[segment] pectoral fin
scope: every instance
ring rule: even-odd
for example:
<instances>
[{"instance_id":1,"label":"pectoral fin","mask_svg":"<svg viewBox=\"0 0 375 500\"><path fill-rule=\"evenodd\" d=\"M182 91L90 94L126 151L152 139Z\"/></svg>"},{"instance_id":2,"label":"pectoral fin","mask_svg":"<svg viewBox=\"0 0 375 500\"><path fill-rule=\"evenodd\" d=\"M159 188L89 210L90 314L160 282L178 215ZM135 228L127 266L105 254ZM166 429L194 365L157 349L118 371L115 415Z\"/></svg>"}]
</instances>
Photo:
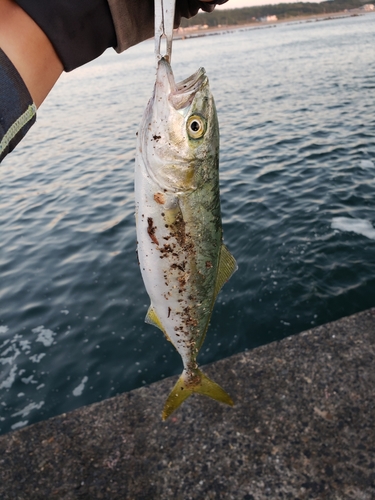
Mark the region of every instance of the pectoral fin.
<instances>
[{"instance_id":1,"label":"pectoral fin","mask_svg":"<svg viewBox=\"0 0 375 500\"><path fill-rule=\"evenodd\" d=\"M219 261L218 272L215 287L215 300L222 287L230 278L233 274L238 268L237 264L235 259L224 244L222 244L221 248Z\"/></svg>"}]
</instances>

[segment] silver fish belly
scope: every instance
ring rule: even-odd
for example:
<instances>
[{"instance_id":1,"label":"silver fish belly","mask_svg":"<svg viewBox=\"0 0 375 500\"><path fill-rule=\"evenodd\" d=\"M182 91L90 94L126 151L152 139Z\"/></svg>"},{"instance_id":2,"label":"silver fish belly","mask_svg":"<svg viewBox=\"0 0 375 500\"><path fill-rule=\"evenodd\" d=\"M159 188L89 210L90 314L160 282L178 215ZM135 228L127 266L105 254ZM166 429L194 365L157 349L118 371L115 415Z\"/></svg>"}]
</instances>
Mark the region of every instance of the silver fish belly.
<instances>
[{"instance_id":1,"label":"silver fish belly","mask_svg":"<svg viewBox=\"0 0 375 500\"><path fill-rule=\"evenodd\" d=\"M148 104L138 133L135 182L137 250L143 280L151 302L145 321L161 329L180 354L183 362L183 373L166 401L163 413L164 420L189 396L196 391L233 406L231 398L220 386L213 382L199 370L196 359L204 339L217 295L223 285L237 268L235 260L223 243L219 190L219 131L215 105L205 71L201 69L184 81L176 84L168 60L160 59L158 66L154 93Z\"/></svg>"}]
</instances>

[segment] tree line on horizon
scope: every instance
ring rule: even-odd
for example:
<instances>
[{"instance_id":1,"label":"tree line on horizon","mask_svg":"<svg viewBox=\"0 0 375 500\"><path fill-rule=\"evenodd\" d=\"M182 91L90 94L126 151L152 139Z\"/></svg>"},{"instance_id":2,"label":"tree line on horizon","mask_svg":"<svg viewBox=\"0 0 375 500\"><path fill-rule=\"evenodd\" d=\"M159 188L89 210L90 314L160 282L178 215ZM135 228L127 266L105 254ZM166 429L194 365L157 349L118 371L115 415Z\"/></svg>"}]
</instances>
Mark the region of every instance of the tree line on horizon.
<instances>
[{"instance_id":1,"label":"tree line on horizon","mask_svg":"<svg viewBox=\"0 0 375 500\"><path fill-rule=\"evenodd\" d=\"M267 5L221 10L216 10L209 14L205 13L201 13L190 19L182 19L181 26L186 27L197 25L206 25L213 27L220 25L238 25L250 23L257 19L268 16L275 15L280 19L305 15L329 14L362 7L368 0L329 0L318 3L305 2L291 3L283 3L272 5Z\"/></svg>"}]
</instances>

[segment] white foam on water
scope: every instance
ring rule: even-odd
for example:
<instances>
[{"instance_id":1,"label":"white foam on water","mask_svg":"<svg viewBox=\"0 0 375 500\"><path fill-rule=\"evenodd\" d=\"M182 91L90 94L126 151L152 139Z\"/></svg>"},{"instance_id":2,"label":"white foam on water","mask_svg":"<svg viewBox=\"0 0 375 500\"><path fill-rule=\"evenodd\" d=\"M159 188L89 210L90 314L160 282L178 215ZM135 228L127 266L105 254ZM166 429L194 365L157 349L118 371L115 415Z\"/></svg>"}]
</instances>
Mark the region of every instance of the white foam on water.
<instances>
[{"instance_id":1,"label":"white foam on water","mask_svg":"<svg viewBox=\"0 0 375 500\"><path fill-rule=\"evenodd\" d=\"M8 329L8 327L4 325L1 325L0 328L0 334L4 334L7 333Z\"/></svg>"},{"instance_id":2,"label":"white foam on water","mask_svg":"<svg viewBox=\"0 0 375 500\"><path fill-rule=\"evenodd\" d=\"M333 219L331 225L332 229L337 229L342 231L353 232L357 234L362 235L370 239L375 240L375 229L372 225L370 221L364 219L360 219L343 217L337 217Z\"/></svg>"},{"instance_id":3,"label":"white foam on water","mask_svg":"<svg viewBox=\"0 0 375 500\"><path fill-rule=\"evenodd\" d=\"M56 333L48 329L45 329L43 325L32 329L33 334L34 333L39 335L38 336L36 340L36 342L40 342L44 344L43 345L47 347L51 346L54 340L54 335L55 337Z\"/></svg>"},{"instance_id":4,"label":"white foam on water","mask_svg":"<svg viewBox=\"0 0 375 500\"><path fill-rule=\"evenodd\" d=\"M1 349L7 345L9 344L10 340L11 339L7 339L0 345L0 349Z\"/></svg>"},{"instance_id":5,"label":"white foam on water","mask_svg":"<svg viewBox=\"0 0 375 500\"><path fill-rule=\"evenodd\" d=\"M374 163L370 160L361 160L360 164L361 168L373 168L375 167Z\"/></svg>"},{"instance_id":6,"label":"white foam on water","mask_svg":"<svg viewBox=\"0 0 375 500\"><path fill-rule=\"evenodd\" d=\"M29 383L33 384L37 384L38 383L35 379L34 381L34 375L30 375L29 377L25 378L21 378L21 381L25 384L29 384Z\"/></svg>"},{"instance_id":7,"label":"white foam on water","mask_svg":"<svg viewBox=\"0 0 375 500\"><path fill-rule=\"evenodd\" d=\"M17 369L17 365L13 365L11 369L7 379L0 383L0 389L5 389L3 388L9 389L13 384L15 380L16 376Z\"/></svg>"},{"instance_id":8,"label":"white foam on water","mask_svg":"<svg viewBox=\"0 0 375 500\"><path fill-rule=\"evenodd\" d=\"M11 344L10 346L1 353L2 357L0 357L0 364L4 365L7 364L12 365L14 361L18 356L21 352L14 344Z\"/></svg>"},{"instance_id":9,"label":"white foam on water","mask_svg":"<svg viewBox=\"0 0 375 500\"><path fill-rule=\"evenodd\" d=\"M28 424L28 420L24 421L20 421L16 423L11 426L11 429L14 430L24 427Z\"/></svg>"},{"instance_id":10,"label":"white foam on water","mask_svg":"<svg viewBox=\"0 0 375 500\"><path fill-rule=\"evenodd\" d=\"M17 334L15 335L14 335L11 341L11 343L16 343L17 341L22 339L24 337L21 335Z\"/></svg>"},{"instance_id":11,"label":"white foam on water","mask_svg":"<svg viewBox=\"0 0 375 500\"><path fill-rule=\"evenodd\" d=\"M69 310L61 310L60 313L67 315L69 314Z\"/></svg>"},{"instance_id":12,"label":"white foam on water","mask_svg":"<svg viewBox=\"0 0 375 500\"><path fill-rule=\"evenodd\" d=\"M73 395L77 397L82 395L82 393L84 389L85 385L88 380L88 377L86 376L84 377L83 378L81 384L76 387L73 391Z\"/></svg>"},{"instance_id":13,"label":"white foam on water","mask_svg":"<svg viewBox=\"0 0 375 500\"><path fill-rule=\"evenodd\" d=\"M21 349L26 352L25 353L26 355L30 353L31 347L31 342L28 340L23 340L19 342Z\"/></svg>"},{"instance_id":14,"label":"white foam on water","mask_svg":"<svg viewBox=\"0 0 375 500\"><path fill-rule=\"evenodd\" d=\"M39 410L44 404L44 401L42 401L38 403L33 402L28 404L27 406L20 410L16 412L11 415L12 417L21 416L24 418L25 417L29 415L31 411L35 410Z\"/></svg>"},{"instance_id":15,"label":"white foam on water","mask_svg":"<svg viewBox=\"0 0 375 500\"><path fill-rule=\"evenodd\" d=\"M39 353L41 354L36 354L29 357L30 360L35 363L39 363L41 360L46 354L44 353Z\"/></svg>"}]
</instances>

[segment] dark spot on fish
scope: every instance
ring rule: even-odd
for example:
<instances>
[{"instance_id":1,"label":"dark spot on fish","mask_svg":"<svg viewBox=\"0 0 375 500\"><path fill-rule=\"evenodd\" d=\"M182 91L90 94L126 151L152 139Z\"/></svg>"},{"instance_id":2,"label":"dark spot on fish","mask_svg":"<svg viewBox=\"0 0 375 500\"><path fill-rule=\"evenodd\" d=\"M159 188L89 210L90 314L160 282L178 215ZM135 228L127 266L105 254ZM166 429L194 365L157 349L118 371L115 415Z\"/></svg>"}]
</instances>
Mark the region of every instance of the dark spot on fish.
<instances>
[{"instance_id":1,"label":"dark spot on fish","mask_svg":"<svg viewBox=\"0 0 375 500\"><path fill-rule=\"evenodd\" d=\"M176 239L178 243L181 247L184 247L186 238L185 227L185 221L184 221L182 213L178 213L172 225L172 229L171 233Z\"/></svg>"},{"instance_id":2,"label":"dark spot on fish","mask_svg":"<svg viewBox=\"0 0 375 500\"><path fill-rule=\"evenodd\" d=\"M157 141L161 138L160 134L158 137L158 135L154 135L153 138L156 142Z\"/></svg>"},{"instance_id":3,"label":"dark spot on fish","mask_svg":"<svg viewBox=\"0 0 375 500\"><path fill-rule=\"evenodd\" d=\"M155 235L155 232L156 228L153 224L153 219L150 217L149 216L147 220L148 224L147 231L152 241L157 245L159 245L159 243Z\"/></svg>"},{"instance_id":4,"label":"dark spot on fish","mask_svg":"<svg viewBox=\"0 0 375 500\"><path fill-rule=\"evenodd\" d=\"M171 309L172 308L168 307L168 317L167 315L168 319L170 317Z\"/></svg>"},{"instance_id":5,"label":"dark spot on fish","mask_svg":"<svg viewBox=\"0 0 375 500\"><path fill-rule=\"evenodd\" d=\"M168 256L165 254L172 253L173 250L170 244L164 244L163 247L160 248L160 251L163 256Z\"/></svg>"},{"instance_id":6,"label":"dark spot on fish","mask_svg":"<svg viewBox=\"0 0 375 500\"><path fill-rule=\"evenodd\" d=\"M178 264L174 263L171 265L171 269L178 269L182 271L185 271L185 262L180 263L182 264Z\"/></svg>"},{"instance_id":7,"label":"dark spot on fish","mask_svg":"<svg viewBox=\"0 0 375 500\"><path fill-rule=\"evenodd\" d=\"M178 277L178 281L180 285L181 288L183 288L186 284L187 279L185 275L183 275Z\"/></svg>"}]
</instances>

